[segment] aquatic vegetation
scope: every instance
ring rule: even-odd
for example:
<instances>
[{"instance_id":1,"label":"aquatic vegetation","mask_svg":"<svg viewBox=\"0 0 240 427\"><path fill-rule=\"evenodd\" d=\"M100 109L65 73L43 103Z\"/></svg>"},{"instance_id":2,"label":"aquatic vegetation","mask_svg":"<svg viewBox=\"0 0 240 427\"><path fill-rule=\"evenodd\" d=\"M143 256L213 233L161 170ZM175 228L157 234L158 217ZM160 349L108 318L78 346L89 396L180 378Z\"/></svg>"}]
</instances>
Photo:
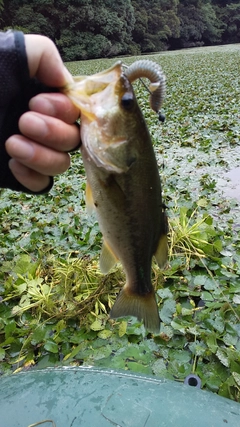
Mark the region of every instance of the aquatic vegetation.
<instances>
[{"instance_id":1,"label":"aquatic vegetation","mask_svg":"<svg viewBox=\"0 0 240 427\"><path fill-rule=\"evenodd\" d=\"M36 365L40 367L61 364L89 365L125 369L183 381L188 374L194 373L200 377L203 387L240 402L240 242L239 233L240 203L227 195L228 183L224 179L225 173L240 166L239 113L239 69L240 51L234 46L227 46L166 53L147 57L160 63L167 77L167 96L163 106L166 122L160 125L156 116L149 106L147 91L139 81L133 85L151 133L162 179L163 197L170 223L169 241L170 253L168 269L162 270L153 265L152 281L155 288L162 323L159 335L146 334L142 324L134 319L109 320L108 312L124 282L123 272L118 266L106 277L101 275L98 264L101 242L101 236L95 219L87 217L84 198L86 180L80 153L72 153L72 166L67 173L58 177L49 195L37 197L2 190L0 200L0 260L0 347L1 373L14 371ZM66 64L74 74L91 74L109 67L115 61L99 60ZM123 58L128 65L138 58Z\"/></svg>"}]
</instances>

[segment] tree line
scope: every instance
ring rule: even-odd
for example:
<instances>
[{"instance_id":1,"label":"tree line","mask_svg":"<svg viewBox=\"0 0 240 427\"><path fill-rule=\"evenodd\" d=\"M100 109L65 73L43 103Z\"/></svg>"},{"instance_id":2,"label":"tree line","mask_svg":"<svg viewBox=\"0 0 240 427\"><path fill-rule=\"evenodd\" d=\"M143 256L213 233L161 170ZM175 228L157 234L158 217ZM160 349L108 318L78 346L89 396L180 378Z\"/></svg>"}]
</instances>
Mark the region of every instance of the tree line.
<instances>
[{"instance_id":1,"label":"tree line","mask_svg":"<svg viewBox=\"0 0 240 427\"><path fill-rule=\"evenodd\" d=\"M19 29L25 33L38 33L50 37L58 47L64 61L68 61L122 55L134 55L145 53L207 45L233 43L240 43L240 1L216 0L79 0L0 0L0 29L5 30L9 28Z\"/></svg>"}]
</instances>

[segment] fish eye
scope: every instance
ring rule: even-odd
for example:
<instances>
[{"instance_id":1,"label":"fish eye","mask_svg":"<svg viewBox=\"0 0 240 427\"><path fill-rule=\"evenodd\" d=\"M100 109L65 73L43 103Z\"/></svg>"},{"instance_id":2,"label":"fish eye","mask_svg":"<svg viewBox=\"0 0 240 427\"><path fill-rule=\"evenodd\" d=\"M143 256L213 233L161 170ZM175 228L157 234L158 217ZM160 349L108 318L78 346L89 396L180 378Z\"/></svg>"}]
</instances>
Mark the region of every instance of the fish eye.
<instances>
[{"instance_id":1,"label":"fish eye","mask_svg":"<svg viewBox=\"0 0 240 427\"><path fill-rule=\"evenodd\" d=\"M134 105L134 98L132 93L127 92L127 93L124 94L121 99L121 104L123 108L127 110L131 110Z\"/></svg>"}]
</instances>

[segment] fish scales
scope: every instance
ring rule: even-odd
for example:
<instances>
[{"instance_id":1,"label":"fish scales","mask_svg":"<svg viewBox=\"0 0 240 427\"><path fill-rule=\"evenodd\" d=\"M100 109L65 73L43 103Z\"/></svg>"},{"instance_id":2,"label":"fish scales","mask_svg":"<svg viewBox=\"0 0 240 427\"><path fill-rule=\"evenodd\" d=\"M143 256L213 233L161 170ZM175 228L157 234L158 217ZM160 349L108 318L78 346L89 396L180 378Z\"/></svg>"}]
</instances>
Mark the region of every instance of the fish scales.
<instances>
[{"instance_id":1,"label":"fish scales","mask_svg":"<svg viewBox=\"0 0 240 427\"><path fill-rule=\"evenodd\" d=\"M110 313L110 317L115 318L131 315L143 321L147 330L158 334L160 326L159 314L154 291L151 281L151 271L152 257L155 256L160 267L164 266L167 260L167 222L162 200L160 179L156 160L149 132L138 104L131 84L122 69L121 63L117 62L111 69L87 78L73 84L66 93L81 110L81 133L82 145L81 150L87 178L86 202L89 211L95 210L103 238L103 247L100 259L100 269L106 274L118 260L122 263L126 276L126 283L119 295ZM93 82L91 91L91 78Z\"/></svg>"}]
</instances>

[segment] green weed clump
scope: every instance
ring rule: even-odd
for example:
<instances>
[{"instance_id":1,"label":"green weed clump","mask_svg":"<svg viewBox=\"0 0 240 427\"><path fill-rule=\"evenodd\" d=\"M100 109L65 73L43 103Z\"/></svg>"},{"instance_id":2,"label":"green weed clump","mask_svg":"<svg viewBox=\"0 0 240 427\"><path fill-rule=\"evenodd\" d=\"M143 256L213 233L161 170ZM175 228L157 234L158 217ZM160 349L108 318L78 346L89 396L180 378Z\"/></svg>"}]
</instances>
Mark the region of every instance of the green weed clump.
<instances>
[{"instance_id":1,"label":"green weed clump","mask_svg":"<svg viewBox=\"0 0 240 427\"><path fill-rule=\"evenodd\" d=\"M103 276L99 270L96 259L91 259L88 257L79 258L57 259L50 257L43 262L39 260L34 263L29 255L25 254L17 257L13 261L5 263L2 270L8 273L5 280L4 291L2 294L2 302L7 302L12 301L18 303L12 307L12 315L21 317L25 312L30 310L39 320L43 319L69 319L79 317L83 324L86 316L93 311L96 316L102 313L106 313L112 307L117 286L123 284L123 275L118 269L107 276Z\"/></svg>"},{"instance_id":2,"label":"green weed clump","mask_svg":"<svg viewBox=\"0 0 240 427\"><path fill-rule=\"evenodd\" d=\"M170 256L168 269L162 271L153 263L152 283L156 289L162 323L160 334L155 336L147 335L141 323L133 319L109 320L108 313L125 281L123 272L120 266L105 277L100 273L97 259L88 257L60 259L50 256L43 260L39 258L34 262L29 255L24 254L4 263L1 271L4 276L4 287L1 309L2 321L0 355L6 368L12 366L16 370L32 365L44 366L53 363L93 364L97 366L108 366L164 376L168 378L182 380L190 373L199 374L204 386L234 399L239 399L239 391L240 347L238 326L240 322L238 275L239 271L236 262L229 265L219 252L222 248L219 242L219 236L207 214L199 218L196 209L191 212L182 208L179 216L170 219L169 247ZM17 357L14 350L18 345Z\"/></svg>"}]
</instances>

